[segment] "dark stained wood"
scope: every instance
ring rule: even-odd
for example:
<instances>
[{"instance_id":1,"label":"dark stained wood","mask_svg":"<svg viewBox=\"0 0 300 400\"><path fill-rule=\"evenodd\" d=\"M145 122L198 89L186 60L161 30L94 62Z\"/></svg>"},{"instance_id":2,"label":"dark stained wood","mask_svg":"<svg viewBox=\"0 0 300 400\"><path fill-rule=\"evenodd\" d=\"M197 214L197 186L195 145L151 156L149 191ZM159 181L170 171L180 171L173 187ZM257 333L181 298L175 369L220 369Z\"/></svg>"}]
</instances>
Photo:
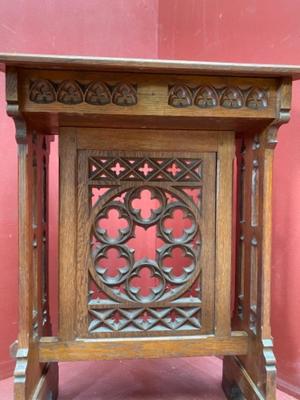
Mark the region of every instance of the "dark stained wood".
<instances>
[{"instance_id":1,"label":"dark stained wood","mask_svg":"<svg viewBox=\"0 0 300 400\"><path fill-rule=\"evenodd\" d=\"M224 355L223 388L227 397L251 400L275 400L276 366L270 327L271 225L272 163L278 128L289 120L292 80L300 78L300 67L175 61L106 59L101 58L0 54L0 61L6 64L6 82L7 112L15 121L19 155L19 286L20 308L19 335L16 349L15 400L57 398L58 371L56 362L95 359L147 358L207 355ZM52 336L49 309L48 276L48 165L50 139L53 134L59 135L60 178L59 259L59 331L57 337ZM136 246L133 240L139 229L154 231L155 255L151 258L135 259ZM179 276L164 262L177 247L189 261ZM126 262L111 277L100 261L111 261L107 254L112 249ZM113 237L101 223L109 218L110 211L116 213L125 226ZM164 222L169 218L174 220L175 211L191 223L177 236ZM147 218L135 204L144 191L151 205ZM145 294L134 282L143 270L149 274ZM237 238L232 234L232 218L236 218ZM238 262L232 269L232 245ZM238 208L233 211L233 200L237 196ZM235 280L235 290L231 291L231 279ZM231 313L231 298L235 306Z\"/></svg>"}]
</instances>

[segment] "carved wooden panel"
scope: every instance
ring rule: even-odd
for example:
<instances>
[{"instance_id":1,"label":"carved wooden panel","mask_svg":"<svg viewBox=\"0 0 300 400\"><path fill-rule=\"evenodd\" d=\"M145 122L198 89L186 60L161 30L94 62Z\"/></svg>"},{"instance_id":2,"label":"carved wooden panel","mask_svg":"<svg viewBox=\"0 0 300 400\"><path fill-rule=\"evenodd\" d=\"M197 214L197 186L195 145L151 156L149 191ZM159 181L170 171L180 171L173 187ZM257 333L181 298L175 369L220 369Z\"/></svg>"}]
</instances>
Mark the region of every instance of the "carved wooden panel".
<instances>
[{"instance_id":1,"label":"carved wooden panel","mask_svg":"<svg viewBox=\"0 0 300 400\"><path fill-rule=\"evenodd\" d=\"M90 238L86 252L87 267L89 272L88 295L88 334L93 335L156 334L189 333L203 330L202 314L212 293L204 293L203 280L206 288L209 284L205 275L214 271L213 261L209 265L205 248L204 219L209 218L215 219L214 215L204 215L203 198L213 196L212 192L203 186L205 170L209 162L214 166L214 156L189 154L104 152L87 150L79 152L79 190L86 196L79 196L79 207L87 209L88 219L85 228L79 239L85 235ZM206 314L205 325L207 325L207 314L212 322L213 315L204 310ZM212 180L210 189L216 184Z\"/></svg>"},{"instance_id":2,"label":"carved wooden panel","mask_svg":"<svg viewBox=\"0 0 300 400\"><path fill-rule=\"evenodd\" d=\"M234 123L230 118L224 118L222 129L227 130L238 128L238 124L246 119L252 119L253 125L262 122L265 118L272 119L277 117L277 105L276 100L277 84L275 79L271 79L232 77L202 76L198 75L192 76L185 75L116 73L100 71L71 71L31 70L22 71L20 78L20 88L23 112L39 112L60 113L60 123L65 126L72 126L72 113L78 113L82 126L125 127L122 116L154 116L159 118L140 121L136 120L131 122L132 126L154 128L163 126L163 119L169 116L179 118L169 123L176 129L185 129L188 122L191 129L199 129L197 118L201 117L201 129L218 130L219 126L217 120L210 117L223 118L227 112L231 118L238 118ZM185 121L179 117L188 117L190 121ZM89 114L93 114L92 123L89 119Z\"/></svg>"},{"instance_id":3,"label":"carved wooden panel","mask_svg":"<svg viewBox=\"0 0 300 400\"><path fill-rule=\"evenodd\" d=\"M103 106L110 103L120 106L132 106L137 104L137 89L136 85L125 83L119 83L113 86L101 81L94 81L86 83L74 80L54 81L47 79L38 79L31 81L29 96L30 101L39 104L48 104L56 102L69 105L74 105L82 103Z\"/></svg>"},{"instance_id":4,"label":"carved wooden panel","mask_svg":"<svg viewBox=\"0 0 300 400\"><path fill-rule=\"evenodd\" d=\"M173 107L180 108L188 107L194 105L202 109L218 107L218 106L229 109L237 109L245 107L250 109L259 110L268 107L268 95L267 90L256 87L251 87L244 89L235 86L231 86L219 88L210 85L193 87L189 87L188 85L179 84L177 85L173 85L169 87L169 95L168 104Z\"/></svg>"},{"instance_id":5,"label":"carved wooden panel","mask_svg":"<svg viewBox=\"0 0 300 400\"><path fill-rule=\"evenodd\" d=\"M238 149L237 158L238 170L238 181L239 225L238 229L239 245L237 249L237 305L236 314L240 321L243 328L256 334L258 320L257 309L259 300L258 297L258 291L259 273L261 262L259 255L261 251L261 234L262 230L260 210L259 206L261 194L260 177L262 170L260 163L261 151L260 138L256 136L252 138L243 139Z\"/></svg>"},{"instance_id":6,"label":"carved wooden panel","mask_svg":"<svg viewBox=\"0 0 300 400\"><path fill-rule=\"evenodd\" d=\"M33 304L32 317L33 333L34 337L42 335L49 331L49 324L48 283L48 190L48 162L50 142L46 136L34 134L30 136L31 140L30 147L30 155L32 159L31 166L32 182L31 205L32 229L32 267L35 278L33 288Z\"/></svg>"}]
</instances>

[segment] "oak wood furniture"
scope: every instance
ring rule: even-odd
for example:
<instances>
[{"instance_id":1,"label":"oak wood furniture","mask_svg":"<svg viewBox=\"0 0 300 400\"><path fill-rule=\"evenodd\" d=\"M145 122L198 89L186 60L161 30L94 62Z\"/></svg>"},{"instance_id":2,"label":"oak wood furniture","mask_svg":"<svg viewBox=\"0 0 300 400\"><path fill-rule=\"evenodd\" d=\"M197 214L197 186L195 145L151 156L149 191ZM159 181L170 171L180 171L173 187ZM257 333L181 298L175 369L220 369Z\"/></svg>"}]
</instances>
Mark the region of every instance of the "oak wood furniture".
<instances>
[{"instance_id":1,"label":"oak wood furniture","mask_svg":"<svg viewBox=\"0 0 300 400\"><path fill-rule=\"evenodd\" d=\"M211 63L1 54L0 61L6 65L7 112L15 120L19 162L19 334L16 353L14 399L56 399L58 392L58 361L94 360L215 355L223 355L223 388L228 399L275 399L275 381L276 371L270 328L270 287L272 160L279 126L289 120L292 80L300 78L300 67ZM57 338L52 335L49 311L48 268L48 183L48 164L51 138L58 134L60 163L59 174L59 330Z\"/></svg>"}]
</instances>

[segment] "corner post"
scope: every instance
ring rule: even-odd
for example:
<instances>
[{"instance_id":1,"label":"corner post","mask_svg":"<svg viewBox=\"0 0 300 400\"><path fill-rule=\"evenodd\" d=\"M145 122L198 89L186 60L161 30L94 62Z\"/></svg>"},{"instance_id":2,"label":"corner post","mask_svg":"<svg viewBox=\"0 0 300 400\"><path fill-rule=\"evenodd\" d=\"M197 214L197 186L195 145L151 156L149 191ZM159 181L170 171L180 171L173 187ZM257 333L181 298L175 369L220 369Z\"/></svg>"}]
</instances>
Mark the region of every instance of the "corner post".
<instances>
[{"instance_id":1,"label":"corner post","mask_svg":"<svg viewBox=\"0 0 300 400\"><path fill-rule=\"evenodd\" d=\"M235 309L232 324L233 329L248 331L249 339L249 353L244 356L225 356L223 363L223 389L228 399L267 400L276 400L276 362L273 350L273 340L271 335L270 316L271 280L271 244L272 222L272 174L274 149L277 143L277 132L280 126L289 121L291 98L291 79L282 79L279 84L277 96L277 118L262 132L255 135L246 135L242 138L237 158L238 166L238 187L237 240Z\"/></svg>"},{"instance_id":2,"label":"corner post","mask_svg":"<svg viewBox=\"0 0 300 400\"><path fill-rule=\"evenodd\" d=\"M49 139L42 135L40 137L30 130L25 121L19 107L18 88L18 71L10 68L7 72L6 90L7 106L7 113L14 119L16 130L16 139L18 146L18 176L19 198L18 214L19 236L19 331L15 355L16 359L16 365L14 373L14 400L45 399L56 400L58 393L58 370L57 363L47 364L39 362L39 337L44 334L51 335L51 326L49 318L47 283L47 241L48 237L47 204L47 179L49 147ZM40 198L44 189L44 199Z\"/></svg>"}]
</instances>

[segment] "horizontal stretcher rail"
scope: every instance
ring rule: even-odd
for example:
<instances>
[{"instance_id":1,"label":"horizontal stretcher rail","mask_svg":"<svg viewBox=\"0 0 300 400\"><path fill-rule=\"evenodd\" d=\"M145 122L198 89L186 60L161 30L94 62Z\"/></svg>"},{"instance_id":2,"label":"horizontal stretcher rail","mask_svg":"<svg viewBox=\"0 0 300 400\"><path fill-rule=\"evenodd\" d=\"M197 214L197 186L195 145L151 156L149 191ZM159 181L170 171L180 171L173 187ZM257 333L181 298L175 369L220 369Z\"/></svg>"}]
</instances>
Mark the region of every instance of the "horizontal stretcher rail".
<instances>
[{"instance_id":1,"label":"horizontal stretcher rail","mask_svg":"<svg viewBox=\"0 0 300 400\"><path fill-rule=\"evenodd\" d=\"M103 360L141 358L185 357L198 356L233 355L243 355L248 353L248 343L249 339L247 333L243 332L232 332L232 335L227 337L217 337L212 335L194 336L156 337L122 338L115 338L79 339L72 341L61 341L55 337L41 337L39 344L39 362L68 361Z\"/></svg>"}]
</instances>

